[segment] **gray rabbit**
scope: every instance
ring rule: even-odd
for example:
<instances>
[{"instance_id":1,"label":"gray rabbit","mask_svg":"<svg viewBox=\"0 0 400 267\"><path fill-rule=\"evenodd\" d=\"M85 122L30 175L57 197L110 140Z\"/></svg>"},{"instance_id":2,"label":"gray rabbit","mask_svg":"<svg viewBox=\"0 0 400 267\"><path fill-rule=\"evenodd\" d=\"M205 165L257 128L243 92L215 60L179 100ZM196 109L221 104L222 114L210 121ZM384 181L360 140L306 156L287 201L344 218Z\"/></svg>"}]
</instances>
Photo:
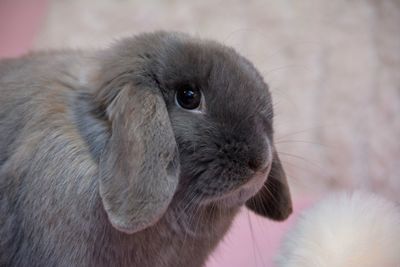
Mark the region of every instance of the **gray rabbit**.
<instances>
[{"instance_id":1,"label":"gray rabbit","mask_svg":"<svg viewBox=\"0 0 400 267\"><path fill-rule=\"evenodd\" d=\"M71 51L36 52L17 59L0 60L0 266L158 266L162 267L203 266L207 258L227 231L241 206L245 205L258 214L276 220L284 220L291 212L291 201L285 175L273 144L273 113L270 93L263 79L251 63L232 49L212 41L197 39L181 33L155 32L117 41L111 48L95 52Z\"/></svg>"}]
</instances>

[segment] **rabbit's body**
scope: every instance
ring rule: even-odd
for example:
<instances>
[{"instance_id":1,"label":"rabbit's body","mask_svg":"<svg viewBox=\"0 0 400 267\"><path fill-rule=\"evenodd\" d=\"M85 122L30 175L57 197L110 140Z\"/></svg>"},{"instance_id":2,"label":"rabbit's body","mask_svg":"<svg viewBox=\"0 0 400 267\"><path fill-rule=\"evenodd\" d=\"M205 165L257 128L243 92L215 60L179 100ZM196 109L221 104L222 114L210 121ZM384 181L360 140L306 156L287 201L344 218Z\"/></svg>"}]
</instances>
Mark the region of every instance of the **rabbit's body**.
<instances>
[{"instance_id":1,"label":"rabbit's body","mask_svg":"<svg viewBox=\"0 0 400 267\"><path fill-rule=\"evenodd\" d=\"M0 266L202 266L209 254L228 229L240 205L220 205L216 202L195 202L198 191L188 183L187 169L195 164L181 161L188 158L184 146L180 142L181 163L177 162L175 142L169 138L170 124L157 119L166 115L157 91L126 89L126 73L133 76L144 71L142 67L128 66L114 58L130 50L129 44L134 43L140 50L140 39L127 41L123 53L64 51L32 54L19 59L8 59L0 62ZM276 203L277 207L248 206L258 212L279 219L287 217L291 210L279 210L280 205L288 205L287 198L283 204ZM159 33L145 37L157 42L170 35ZM157 123L160 132L146 133L147 124ZM175 121L172 122L175 138L181 142ZM250 188L247 182L244 191L240 193L240 202ZM144 80L133 80L134 86L142 86ZM142 145L136 139L152 137ZM278 193L280 184L271 184ZM272 167L271 172L277 173L280 169ZM147 156L155 153L155 160ZM170 113L169 102L164 99ZM114 94L115 88L122 88Z\"/></svg>"},{"instance_id":2,"label":"rabbit's body","mask_svg":"<svg viewBox=\"0 0 400 267\"><path fill-rule=\"evenodd\" d=\"M81 80L74 78L89 75L88 67L94 58L82 58L80 52L70 52L32 55L29 59L11 60L1 68L0 76L8 77L7 72L20 77L19 82L12 87L3 85L9 81L0 78L0 88L10 88L3 90L0 105L1 160L0 185L1 190L0 201L0 238L0 265L17 266L201 266L208 254L227 230L237 209L220 216L217 211L205 208L196 212L190 220L197 224L196 234L183 231L176 218L187 219L171 210L167 215L154 226L133 235L124 234L113 228L109 223L98 193L97 165L88 145L81 136L84 132L79 130L80 120L94 128L88 128L86 133L95 132L98 139L96 143L104 145L108 137L105 130L98 127L98 123L90 124L89 110L79 105L87 87L87 78ZM45 80L48 71L58 71L58 80ZM49 56L53 62L48 66L45 60L42 64L36 64ZM201 229L205 224L212 224L213 228ZM29 76L31 72L37 73L35 79ZM36 79L43 79L38 86ZM64 169L65 163L70 168ZM31 242L24 242L27 238Z\"/></svg>"}]
</instances>

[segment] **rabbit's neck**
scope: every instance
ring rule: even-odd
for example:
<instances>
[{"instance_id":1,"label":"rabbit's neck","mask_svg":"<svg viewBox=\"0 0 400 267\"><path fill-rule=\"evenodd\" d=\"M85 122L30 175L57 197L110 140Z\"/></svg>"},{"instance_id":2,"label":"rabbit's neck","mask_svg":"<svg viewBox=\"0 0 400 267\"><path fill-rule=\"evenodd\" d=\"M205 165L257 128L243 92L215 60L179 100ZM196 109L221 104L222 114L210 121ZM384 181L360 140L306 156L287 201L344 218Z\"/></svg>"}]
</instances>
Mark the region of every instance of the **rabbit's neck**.
<instances>
[{"instance_id":1,"label":"rabbit's neck","mask_svg":"<svg viewBox=\"0 0 400 267\"><path fill-rule=\"evenodd\" d=\"M208 256L214 249L230 227L233 219L237 213L238 209L234 209L227 211L222 211L216 207L208 206L204 206L188 212L180 213L175 210L170 209L162 219L157 224L143 231L130 235L119 232L113 228L108 223L106 228L99 231L98 236L99 240L95 242L95 251L100 254L94 258L93 266L157 266L164 267L203 266Z\"/></svg>"},{"instance_id":2,"label":"rabbit's neck","mask_svg":"<svg viewBox=\"0 0 400 267\"><path fill-rule=\"evenodd\" d=\"M224 228L228 227L236 214L239 208L225 209L210 204L206 206L195 206L188 208L178 208L170 209L166 214L164 218L165 222L173 232L179 235L191 236L195 238L197 237L214 236L219 235L220 231L224 232Z\"/></svg>"}]
</instances>

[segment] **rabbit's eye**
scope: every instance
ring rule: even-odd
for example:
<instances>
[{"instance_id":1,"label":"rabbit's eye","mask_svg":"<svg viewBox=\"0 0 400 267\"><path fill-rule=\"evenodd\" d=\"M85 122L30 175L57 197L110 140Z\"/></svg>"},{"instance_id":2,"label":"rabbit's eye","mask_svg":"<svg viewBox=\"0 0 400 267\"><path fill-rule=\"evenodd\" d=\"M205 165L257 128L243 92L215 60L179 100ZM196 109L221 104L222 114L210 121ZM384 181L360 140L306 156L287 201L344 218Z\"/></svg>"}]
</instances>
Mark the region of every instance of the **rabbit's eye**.
<instances>
[{"instance_id":1,"label":"rabbit's eye","mask_svg":"<svg viewBox=\"0 0 400 267\"><path fill-rule=\"evenodd\" d=\"M202 95L200 90L192 88L188 87L190 88L186 88L178 89L176 93L176 101L179 106L185 109L191 110L195 109L199 107L201 103L201 95Z\"/></svg>"}]
</instances>

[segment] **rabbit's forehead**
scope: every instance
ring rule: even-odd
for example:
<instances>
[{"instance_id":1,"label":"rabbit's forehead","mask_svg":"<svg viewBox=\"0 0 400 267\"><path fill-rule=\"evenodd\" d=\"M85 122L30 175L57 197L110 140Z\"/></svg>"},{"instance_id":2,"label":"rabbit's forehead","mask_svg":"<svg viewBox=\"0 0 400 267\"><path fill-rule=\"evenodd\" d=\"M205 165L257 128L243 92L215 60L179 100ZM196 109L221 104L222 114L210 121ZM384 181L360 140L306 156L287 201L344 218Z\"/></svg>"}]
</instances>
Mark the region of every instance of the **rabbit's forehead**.
<instances>
[{"instance_id":1,"label":"rabbit's forehead","mask_svg":"<svg viewBox=\"0 0 400 267\"><path fill-rule=\"evenodd\" d=\"M271 110L272 106L268 88L260 74L249 61L236 53L233 49L222 46L222 45L206 43L202 45L196 44L187 44L172 50L163 63L163 79L169 89L173 89L182 85L194 86L202 90L206 98L207 106L212 109L212 105L221 110L221 105L227 109L236 110L240 110L243 115L249 112L257 112L261 109Z\"/></svg>"}]
</instances>

